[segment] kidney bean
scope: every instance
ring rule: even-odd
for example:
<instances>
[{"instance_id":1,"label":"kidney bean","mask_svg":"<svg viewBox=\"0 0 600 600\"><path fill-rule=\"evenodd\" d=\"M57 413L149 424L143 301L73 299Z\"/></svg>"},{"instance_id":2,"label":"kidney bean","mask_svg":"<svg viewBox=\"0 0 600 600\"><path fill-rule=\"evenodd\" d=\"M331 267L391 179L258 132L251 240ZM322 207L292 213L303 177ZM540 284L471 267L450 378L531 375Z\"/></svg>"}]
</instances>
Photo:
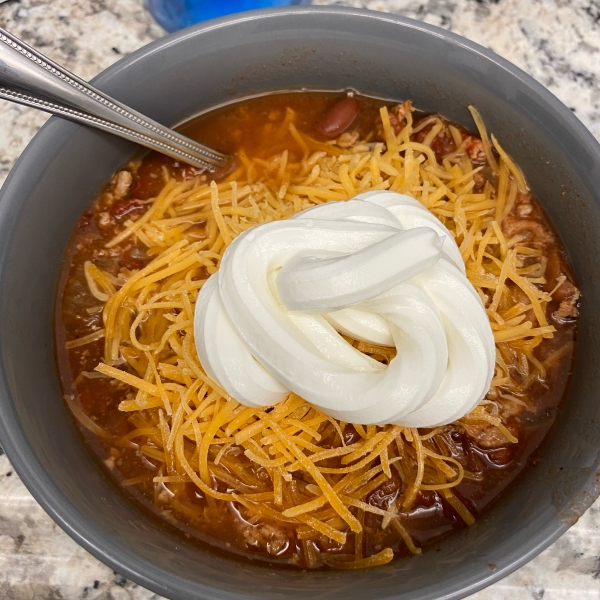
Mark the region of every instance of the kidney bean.
<instances>
[{"instance_id":1,"label":"kidney bean","mask_svg":"<svg viewBox=\"0 0 600 600\"><path fill-rule=\"evenodd\" d=\"M446 155L456 151L456 145L449 131L445 128L440 131L440 132L431 142L430 147L435 154L438 160L441 161ZM414 136L415 141L420 143L423 142L433 127L433 124L426 127Z\"/></svg>"},{"instance_id":2,"label":"kidney bean","mask_svg":"<svg viewBox=\"0 0 600 600\"><path fill-rule=\"evenodd\" d=\"M327 139L333 139L339 136L345 131L354 123L361 111L361 104L358 99L351 97L346 97L331 106L316 125L315 130L322 136Z\"/></svg>"},{"instance_id":3,"label":"kidney bean","mask_svg":"<svg viewBox=\"0 0 600 600\"><path fill-rule=\"evenodd\" d=\"M545 276L546 282L544 286L545 291L549 292L555 287L557 279L561 273L561 263L559 251L556 249L552 248L547 256L547 262Z\"/></svg>"},{"instance_id":4,"label":"kidney bean","mask_svg":"<svg viewBox=\"0 0 600 600\"><path fill-rule=\"evenodd\" d=\"M163 178L162 167L165 166L173 173L173 160L163 155L156 152L152 152L145 157L134 178L130 193L131 197L144 200L154 197L161 191L165 183Z\"/></svg>"},{"instance_id":5,"label":"kidney bean","mask_svg":"<svg viewBox=\"0 0 600 600\"><path fill-rule=\"evenodd\" d=\"M558 277L565 274L564 264L561 259L559 250L553 247L549 252L545 276L546 282L544 287L547 292L551 291L556 285ZM573 296L578 291L573 283L568 279L554 291L553 299L558 302Z\"/></svg>"},{"instance_id":6,"label":"kidney bean","mask_svg":"<svg viewBox=\"0 0 600 600\"><path fill-rule=\"evenodd\" d=\"M561 284L554 293L553 298L556 301L560 302L568 298L572 297L578 292L577 288L568 280Z\"/></svg>"}]
</instances>

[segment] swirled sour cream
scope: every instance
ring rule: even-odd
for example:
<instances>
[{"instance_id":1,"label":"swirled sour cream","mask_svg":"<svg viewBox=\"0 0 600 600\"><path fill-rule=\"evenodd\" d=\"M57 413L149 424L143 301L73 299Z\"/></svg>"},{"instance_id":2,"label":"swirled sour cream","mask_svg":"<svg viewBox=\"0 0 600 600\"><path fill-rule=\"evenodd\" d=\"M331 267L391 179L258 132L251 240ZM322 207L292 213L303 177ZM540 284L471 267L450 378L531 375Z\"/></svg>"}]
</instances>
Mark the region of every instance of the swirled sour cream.
<instances>
[{"instance_id":1,"label":"swirled sour cream","mask_svg":"<svg viewBox=\"0 0 600 600\"><path fill-rule=\"evenodd\" d=\"M494 370L495 350L491 328L482 302L465 275L463 259L449 231L415 199L392 192L366 192L349 201L324 204L298 213L292 219L259 225L238 236L225 251L219 271L210 277L199 293L195 314L195 336L198 355L205 371L241 404L254 407L274 405L292 391L328 414L346 422L364 424L397 424L414 427L430 427L448 423L468 413L487 393ZM378 345L395 346L398 355L386 366L353 348L338 332Z\"/></svg>"}]
</instances>

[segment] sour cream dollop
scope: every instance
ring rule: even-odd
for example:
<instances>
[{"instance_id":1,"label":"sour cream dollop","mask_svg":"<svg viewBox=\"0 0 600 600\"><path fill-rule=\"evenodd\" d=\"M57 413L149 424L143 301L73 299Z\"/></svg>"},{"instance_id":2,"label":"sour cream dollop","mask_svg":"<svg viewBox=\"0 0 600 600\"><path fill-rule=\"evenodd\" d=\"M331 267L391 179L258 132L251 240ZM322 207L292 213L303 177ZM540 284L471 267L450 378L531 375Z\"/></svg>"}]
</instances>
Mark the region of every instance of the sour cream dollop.
<instances>
[{"instance_id":1,"label":"sour cream dollop","mask_svg":"<svg viewBox=\"0 0 600 600\"><path fill-rule=\"evenodd\" d=\"M201 289L196 306L194 329L198 356L206 372L240 403L254 408L274 405L293 391L333 418L357 424L396 424L412 427L431 427L449 423L469 413L487 393L494 372L495 348L490 324L480 297L466 277L464 263L453 237L438 219L413 198L390 191L366 192L347 202L328 203L300 212L291 219L258 225L238 236L225 251L219 271L211 276ZM358 351L343 339L340 332L358 340L396 348L397 353L387 366Z\"/></svg>"}]
</instances>

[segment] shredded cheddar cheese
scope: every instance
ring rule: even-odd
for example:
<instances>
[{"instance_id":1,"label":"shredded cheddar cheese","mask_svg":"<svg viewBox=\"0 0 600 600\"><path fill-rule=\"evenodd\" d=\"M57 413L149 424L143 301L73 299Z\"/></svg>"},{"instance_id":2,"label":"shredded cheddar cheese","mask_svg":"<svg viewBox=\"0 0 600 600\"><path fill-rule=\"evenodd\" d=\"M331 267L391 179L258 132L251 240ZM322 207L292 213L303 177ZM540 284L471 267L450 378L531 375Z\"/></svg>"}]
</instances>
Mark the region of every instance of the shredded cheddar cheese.
<instances>
[{"instance_id":1,"label":"shredded cheddar cheese","mask_svg":"<svg viewBox=\"0 0 600 600\"><path fill-rule=\"evenodd\" d=\"M130 386L132 391L119 407L129 414L133 430L113 443L123 447L135 440L142 452L162 465L153 482L166 488L192 482L208 501L234 502L250 522L274 522L294 526L309 564L316 559L311 540L323 535L343 545L349 535L356 535L356 555L322 559L326 564L347 570L388 563L394 556L389 547L371 557L363 557L361 547L365 513L375 514L386 528L391 523L412 553L420 552L402 523L421 490L437 490L469 526L475 518L451 490L471 474L435 441L442 428L421 431L394 426L354 426L359 438L347 443L348 425L327 417L294 394L272 409L245 408L230 397L205 374L196 354L192 324L196 297L209 275L217 271L224 251L236 236L256 224L288 218L302 210L327 201L344 201L366 190L392 190L413 196L441 220L453 234L466 264L467 275L487 308L497 346L496 371L487 400L456 425L496 427L509 443L518 441L501 421L495 401L505 395L520 396L570 349L559 349L544 361L536 360L532 350L555 331L545 317L550 295L542 290L544 267L540 253L518 236L506 240L500 223L511 209L518 191L526 189L525 177L492 136L491 140L477 111L470 106L490 168L498 175L498 190L488 184L477 192L474 178L482 168L471 163L466 152L468 140L454 127L449 128L458 150L440 163L430 146L444 125L438 117L427 120L433 126L421 143L412 141L413 125L410 111L401 133L395 135L386 107L380 109L385 143L359 142L350 149L315 141L297 130L290 110L282 126L290 130L301 152L300 159L285 151L264 161L239 153L239 168L222 182L208 182L202 177L177 183L165 170L165 185L143 216L129 223L107 246L111 247L133 237L146 245L153 260L142 270L120 274L118 282L89 262L84 270L91 293L104 304L104 329L70 344L71 348L105 336L105 357L96 371ZM398 498L385 511L368 503L369 494L393 477L400 481ZM393 350L350 340L358 349L386 363L393 357ZM240 462L240 457L268 475L264 481ZM508 365L516 357L523 370L518 380ZM328 435L337 441L333 448L317 445ZM521 290L526 301L514 300L514 288ZM176 508L185 513L193 510L180 502Z\"/></svg>"}]
</instances>

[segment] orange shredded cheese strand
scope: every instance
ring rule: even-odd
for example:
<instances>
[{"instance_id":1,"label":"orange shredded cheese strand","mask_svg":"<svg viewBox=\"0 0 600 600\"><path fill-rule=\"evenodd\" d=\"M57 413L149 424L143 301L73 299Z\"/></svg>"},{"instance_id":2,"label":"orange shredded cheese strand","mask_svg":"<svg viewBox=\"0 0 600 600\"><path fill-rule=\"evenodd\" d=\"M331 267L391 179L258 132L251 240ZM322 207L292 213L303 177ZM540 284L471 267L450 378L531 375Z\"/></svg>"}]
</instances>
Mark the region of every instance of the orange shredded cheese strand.
<instances>
[{"instance_id":1,"label":"orange shredded cheese strand","mask_svg":"<svg viewBox=\"0 0 600 600\"><path fill-rule=\"evenodd\" d=\"M369 568L385 565L393 560L394 556L392 549L386 548L378 553L369 557L351 561L345 561L324 556L322 558L326 564L340 570L351 570Z\"/></svg>"}]
</instances>

